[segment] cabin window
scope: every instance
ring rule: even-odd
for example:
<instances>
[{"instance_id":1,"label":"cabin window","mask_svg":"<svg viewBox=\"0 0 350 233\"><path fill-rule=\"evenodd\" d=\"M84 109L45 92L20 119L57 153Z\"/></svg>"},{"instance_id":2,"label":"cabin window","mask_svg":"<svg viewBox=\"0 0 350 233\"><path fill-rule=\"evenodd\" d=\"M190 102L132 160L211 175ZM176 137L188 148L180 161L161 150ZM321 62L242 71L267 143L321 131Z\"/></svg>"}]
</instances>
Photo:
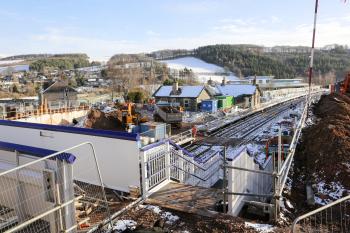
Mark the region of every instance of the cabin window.
<instances>
[{"instance_id":1,"label":"cabin window","mask_svg":"<svg viewBox=\"0 0 350 233\"><path fill-rule=\"evenodd\" d=\"M184 107L187 108L189 107L189 103L190 103L189 99L184 99Z\"/></svg>"}]
</instances>

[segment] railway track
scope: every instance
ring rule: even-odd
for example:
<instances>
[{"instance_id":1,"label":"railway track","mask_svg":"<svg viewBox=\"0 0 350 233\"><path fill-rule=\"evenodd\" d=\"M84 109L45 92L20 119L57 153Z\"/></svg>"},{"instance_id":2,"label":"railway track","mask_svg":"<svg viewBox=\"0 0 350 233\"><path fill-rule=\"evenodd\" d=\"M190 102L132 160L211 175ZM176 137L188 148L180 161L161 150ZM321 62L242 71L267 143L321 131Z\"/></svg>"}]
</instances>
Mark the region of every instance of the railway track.
<instances>
[{"instance_id":1,"label":"railway track","mask_svg":"<svg viewBox=\"0 0 350 233\"><path fill-rule=\"evenodd\" d=\"M259 112L251 116L233 123L229 125L224 128L217 130L211 133L208 137L218 138L218 142L216 145L220 144L231 138L233 139L235 138L240 140L236 146L244 145L252 141L262 132L266 129L266 126L276 123L282 115L290 110L291 104L296 106L298 105L302 105L305 100L303 99L298 99L285 104L276 106L263 112ZM198 143L191 144L186 147L187 150L194 154L196 159L199 159L206 156L211 153L211 145L205 144L200 143L202 142L196 142Z\"/></svg>"},{"instance_id":2,"label":"railway track","mask_svg":"<svg viewBox=\"0 0 350 233\"><path fill-rule=\"evenodd\" d=\"M280 116L284 113L290 110L290 104L297 105L303 104L304 100L300 99L284 105L280 105L262 112L258 112L253 116L233 123L222 129L216 131L209 135L209 137L228 138L238 138L243 139L247 137L258 129L266 125L274 123L278 118Z\"/></svg>"}]
</instances>

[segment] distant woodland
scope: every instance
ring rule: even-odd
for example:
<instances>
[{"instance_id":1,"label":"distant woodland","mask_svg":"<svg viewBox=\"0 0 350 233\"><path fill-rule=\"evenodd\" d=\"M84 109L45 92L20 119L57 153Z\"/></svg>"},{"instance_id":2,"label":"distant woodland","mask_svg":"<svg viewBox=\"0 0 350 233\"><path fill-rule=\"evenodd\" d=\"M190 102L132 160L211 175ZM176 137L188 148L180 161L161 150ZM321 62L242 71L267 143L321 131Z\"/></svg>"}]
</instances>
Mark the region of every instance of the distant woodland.
<instances>
[{"instance_id":1,"label":"distant woodland","mask_svg":"<svg viewBox=\"0 0 350 233\"><path fill-rule=\"evenodd\" d=\"M261 75L271 75L277 78L285 78L306 77L308 71L310 51L310 47L294 46L278 46L270 48L254 45L234 45L222 44L220 45L213 45L205 46L192 50L163 50L154 52L149 55L155 58L170 57L180 57L190 55L195 56L209 63L220 65L234 73L238 76ZM314 61L314 69L316 77L326 77L330 76L343 77L346 71L350 70L350 51L346 46L335 45L326 49L316 49Z\"/></svg>"},{"instance_id":2,"label":"distant woodland","mask_svg":"<svg viewBox=\"0 0 350 233\"><path fill-rule=\"evenodd\" d=\"M46 70L69 70L84 67L86 67L90 65L89 58L86 54L65 54L61 55L56 55L43 58L43 57L38 58L34 60L30 61L30 70L38 71L39 72L43 72Z\"/></svg>"}]
</instances>

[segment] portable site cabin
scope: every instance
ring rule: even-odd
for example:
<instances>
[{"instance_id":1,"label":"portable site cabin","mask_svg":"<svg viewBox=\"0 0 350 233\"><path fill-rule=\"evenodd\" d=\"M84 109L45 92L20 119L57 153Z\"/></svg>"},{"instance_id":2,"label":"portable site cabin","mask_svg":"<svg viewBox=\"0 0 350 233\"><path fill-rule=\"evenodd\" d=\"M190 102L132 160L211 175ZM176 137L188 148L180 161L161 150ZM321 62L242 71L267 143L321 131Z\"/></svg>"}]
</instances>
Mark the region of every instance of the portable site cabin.
<instances>
[{"instance_id":1,"label":"portable site cabin","mask_svg":"<svg viewBox=\"0 0 350 233\"><path fill-rule=\"evenodd\" d=\"M218 100L216 99L209 99L207 100L203 100L201 103L201 110L204 112L208 112L213 113L217 111L218 107Z\"/></svg>"},{"instance_id":2,"label":"portable site cabin","mask_svg":"<svg viewBox=\"0 0 350 233\"><path fill-rule=\"evenodd\" d=\"M234 103L234 105L244 107L242 108L254 107L258 106L260 103L260 97L261 93L259 87L255 85L249 84L229 84L225 85L218 85L216 86L217 92L218 94L216 98L220 99L224 97L226 98L226 102L232 98L232 104L230 105L226 104L226 106L231 107ZM220 109L221 105L219 102L219 107Z\"/></svg>"},{"instance_id":3,"label":"portable site cabin","mask_svg":"<svg viewBox=\"0 0 350 233\"><path fill-rule=\"evenodd\" d=\"M218 108L221 109L231 108L234 104L234 100L233 96L228 96L228 95L226 96L217 96L216 98L218 101Z\"/></svg>"}]
</instances>

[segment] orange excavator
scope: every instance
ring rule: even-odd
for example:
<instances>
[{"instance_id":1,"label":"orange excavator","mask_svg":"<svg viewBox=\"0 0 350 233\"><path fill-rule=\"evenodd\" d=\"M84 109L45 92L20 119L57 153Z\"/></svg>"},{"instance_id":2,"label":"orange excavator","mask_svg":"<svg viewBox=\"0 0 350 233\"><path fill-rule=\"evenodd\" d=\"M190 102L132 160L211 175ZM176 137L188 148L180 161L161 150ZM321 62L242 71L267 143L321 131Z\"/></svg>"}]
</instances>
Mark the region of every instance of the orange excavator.
<instances>
[{"instance_id":1,"label":"orange excavator","mask_svg":"<svg viewBox=\"0 0 350 233\"><path fill-rule=\"evenodd\" d=\"M340 90L341 94L343 94L343 95L347 93L350 94L350 72L348 72L345 78L342 83Z\"/></svg>"},{"instance_id":2,"label":"orange excavator","mask_svg":"<svg viewBox=\"0 0 350 233\"><path fill-rule=\"evenodd\" d=\"M121 122L125 125L132 124L138 125L139 123L143 123L148 121L146 117L141 117L141 114L135 111L135 104L133 103L126 103L118 107L118 118L120 122Z\"/></svg>"}]
</instances>

